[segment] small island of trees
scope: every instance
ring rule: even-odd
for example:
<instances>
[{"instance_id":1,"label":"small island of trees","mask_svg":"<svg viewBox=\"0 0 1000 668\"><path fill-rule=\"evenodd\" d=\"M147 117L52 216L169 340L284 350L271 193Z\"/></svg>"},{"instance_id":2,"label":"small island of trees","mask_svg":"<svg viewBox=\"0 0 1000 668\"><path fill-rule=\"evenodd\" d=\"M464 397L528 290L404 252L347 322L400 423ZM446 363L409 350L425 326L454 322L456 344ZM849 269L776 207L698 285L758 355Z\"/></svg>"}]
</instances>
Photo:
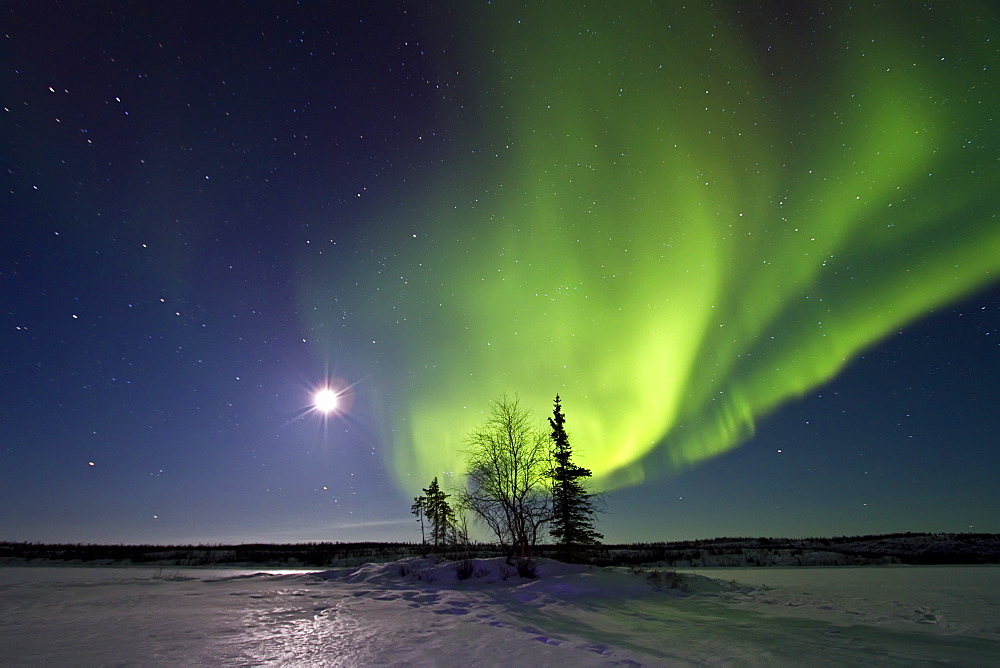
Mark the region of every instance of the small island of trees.
<instances>
[{"instance_id":1,"label":"small island of trees","mask_svg":"<svg viewBox=\"0 0 1000 668\"><path fill-rule=\"evenodd\" d=\"M553 539L562 558L572 560L580 548L598 544L603 536L595 528L598 495L588 489L586 483L592 472L574 462L560 397L556 395L548 432L533 423L530 410L522 408L518 399L504 395L492 403L488 419L467 436L465 452L466 486L448 494L441 489L436 476L415 500L411 510L420 523L423 544L438 547L468 542L467 517L471 517L494 535L502 549L521 560L528 560L546 533ZM454 496L454 504L447 502Z\"/></svg>"}]
</instances>

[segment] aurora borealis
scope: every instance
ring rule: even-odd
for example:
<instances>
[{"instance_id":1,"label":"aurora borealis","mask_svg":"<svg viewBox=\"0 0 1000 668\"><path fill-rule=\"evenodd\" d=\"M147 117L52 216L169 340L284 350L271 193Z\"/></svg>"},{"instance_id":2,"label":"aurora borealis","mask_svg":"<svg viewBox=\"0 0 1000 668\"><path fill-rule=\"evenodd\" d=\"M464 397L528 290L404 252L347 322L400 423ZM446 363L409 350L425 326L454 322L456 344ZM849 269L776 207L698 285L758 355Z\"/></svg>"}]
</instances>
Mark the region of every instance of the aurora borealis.
<instances>
[{"instance_id":1,"label":"aurora borealis","mask_svg":"<svg viewBox=\"0 0 1000 668\"><path fill-rule=\"evenodd\" d=\"M588 463L613 488L690 466L741 444L761 416L829 380L860 352L912 320L995 279L1000 270L995 113L1000 101L989 84L998 60L984 14L918 14L896 22L881 11L858 9L791 27L770 25L768 16L728 17L725 11L671 5L569 10L563 3L538 3L531 7L491 7L478 16L490 50L464 45L484 68L483 88L503 104L487 104L487 131L499 154L496 166L468 165L480 177L451 191L443 184L413 205L414 218L390 222L402 237L411 229L421 232L385 269L386 321L402 355L388 366L406 369L408 381L391 399L397 407L392 456L399 476L425 478L460 469L460 445L488 399L516 391L529 406L546 407L556 391L574 397L576 438L590 445ZM321 321L334 318L327 291L306 290ZM436 179L449 184L457 174L446 168Z\"/></svg>"},{"instance_id":2,"label":"aurora borealis","mask_svg":"<svg viewBox=\"0 0 1000 668\"><path fill-rule=\"evenodd\" d=\"M2 132L10 155L3 191L3 383L0 539L109 541L413 539L408 499L434 476L458 485L464 437L501 393L515 394L542 419L561 394L572 442L617 516L608 540L685 538L693 535L982 529L997 502L971 508L964 499L984 496L998 461L993 442L1000 231L999 14L990 2L924 6L885 1L830 7L816 3L494 3L411 2L203 10L127 4L47 22L46 8L17 2L5 12ZM702 497L679 526L639 528L650 512L672 513ZM329 414L309 410L314 392L328 384L343 395Z\"/></svg>"}]
</instances>

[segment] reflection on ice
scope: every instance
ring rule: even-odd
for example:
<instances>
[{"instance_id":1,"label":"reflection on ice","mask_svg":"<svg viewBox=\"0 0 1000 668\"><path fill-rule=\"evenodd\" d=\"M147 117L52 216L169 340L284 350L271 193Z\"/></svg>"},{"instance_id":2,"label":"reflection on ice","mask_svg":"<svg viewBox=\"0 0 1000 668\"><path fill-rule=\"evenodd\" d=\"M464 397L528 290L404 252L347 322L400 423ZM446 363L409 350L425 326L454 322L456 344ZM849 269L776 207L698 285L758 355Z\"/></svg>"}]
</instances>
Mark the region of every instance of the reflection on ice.
<instances>
[{"instance_id":1,"label":"reflection on ice","mask_svg":"<svg viewBox=\"0 0 1000 668\"><path fill-rule=\"evenodd\" d=\"M371 628L364 628L355 616L343 609L339 601L330 606L323 596L298 593L287 594L275 593L274 597L266 596L253 598L252 609L244 615L241 622L242 630L235 635L224 639L203 658L209 663L228 664L323 664L366 665L373 634ZM287 596L296 597L307 596L308 600L290 600Z\"/></svg>"}]
</instances>

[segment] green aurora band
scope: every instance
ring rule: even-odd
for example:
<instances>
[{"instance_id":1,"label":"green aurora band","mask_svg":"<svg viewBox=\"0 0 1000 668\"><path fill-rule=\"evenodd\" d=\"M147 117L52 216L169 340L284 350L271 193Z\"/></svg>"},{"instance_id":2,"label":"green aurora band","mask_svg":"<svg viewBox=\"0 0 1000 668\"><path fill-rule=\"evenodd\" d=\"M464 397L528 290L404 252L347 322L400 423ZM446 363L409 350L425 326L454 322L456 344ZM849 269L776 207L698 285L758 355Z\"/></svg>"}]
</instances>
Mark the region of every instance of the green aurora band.
<instances>
[{"instance_id":1,"label":"green aurora band","mask_svg":"<svg viewBox=\"0 0 1000 668\"><path fill-rule=\"evenodd\" d=\"M461 472L462 441L497 396L514 393L542 419L560 392L573 442L605 490L684 469L734 448L753 433L755 420L831 379L860 352L930 311L987 285L1000 276L1000 118L998 45L989 38L997 18L987 4L962 3L962 12L944 14L901 2L779 23L696 6L644 5L642 9L581 9L574 3L537 2L530 8L488 7L460 19L475 41L461 47L476 75L483 126L455 141L465 149L479 145L482 157L457 157L405 211L385 207L370 218L374 243L390 248L374 282L358 283L351 294L329 267L309 259L303 295L314 329L325 330L330 359L363 354L375 370L368 384L384 405L387 460L405 490L415 489L437 475ZM351 328L352 339L330 325L346 307L366 322Z\"/></svg>"}]
</instances>

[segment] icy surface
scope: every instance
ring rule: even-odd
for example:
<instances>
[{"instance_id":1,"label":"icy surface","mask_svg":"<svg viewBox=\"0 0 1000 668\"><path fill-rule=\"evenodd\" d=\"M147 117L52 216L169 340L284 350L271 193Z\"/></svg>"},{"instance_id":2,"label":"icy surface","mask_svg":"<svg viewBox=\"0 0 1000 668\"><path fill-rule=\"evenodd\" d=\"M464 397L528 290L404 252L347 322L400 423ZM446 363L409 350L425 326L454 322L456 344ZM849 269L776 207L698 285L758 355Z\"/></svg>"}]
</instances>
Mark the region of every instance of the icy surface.
<instances>
[{"instance_id":1,"label":"icy surface","mask_svg":"<svg viewBox=\"0 0 1000 668\"><path fill-rule=\"evenodd\" d=\"M681 588L669 588L670 578L542 562L537 580L522 579L500 559L476 562L468 579L458 580L454 563L437 563L430 558L314 573L255 574L251 572L191 569L0 567L0 664L101 665L177 664L418 665L742 665L919 664L1000 665L1000 567L919 567L800 569L710 569L684 575Z\"/></svg>"}]
</instances>

